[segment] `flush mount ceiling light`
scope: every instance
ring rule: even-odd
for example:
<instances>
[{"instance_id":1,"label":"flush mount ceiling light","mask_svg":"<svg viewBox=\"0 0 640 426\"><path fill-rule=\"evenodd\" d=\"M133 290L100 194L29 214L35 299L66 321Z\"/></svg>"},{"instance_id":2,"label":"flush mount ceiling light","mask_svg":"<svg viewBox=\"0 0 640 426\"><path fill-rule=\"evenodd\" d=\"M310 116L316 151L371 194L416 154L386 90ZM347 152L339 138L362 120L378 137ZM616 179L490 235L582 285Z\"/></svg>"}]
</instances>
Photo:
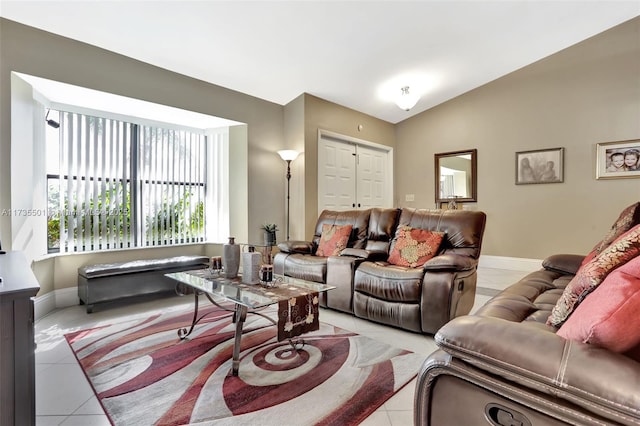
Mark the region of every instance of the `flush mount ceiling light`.
<instances>
[{"instance_id":1,"label":"flush mount ceiling light","mask_svg":"<svg viewBox=\"0 0 640 426\"><path fill-rule=\"evenodd\" d=\"M419 99L419 95L409 92L409 86L405 86L401 88L401 93L396 99L396 103L398 107L406 111L408 111L415 106Z\"/></svg>"}]
</instances>

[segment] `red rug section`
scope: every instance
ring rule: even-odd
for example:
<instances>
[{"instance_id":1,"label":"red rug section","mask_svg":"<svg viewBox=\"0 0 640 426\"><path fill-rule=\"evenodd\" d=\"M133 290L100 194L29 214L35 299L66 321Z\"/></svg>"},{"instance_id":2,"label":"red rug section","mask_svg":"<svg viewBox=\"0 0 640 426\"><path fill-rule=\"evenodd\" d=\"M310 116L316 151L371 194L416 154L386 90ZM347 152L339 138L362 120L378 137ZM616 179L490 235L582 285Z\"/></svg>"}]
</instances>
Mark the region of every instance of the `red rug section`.
<instances>
[{"instance_id":1,"label":"red rug section","mask_svg":"<svg viewBox=\"0 0 640 426\"><path fill-rule=\"evenodd\" d=\"M323 414L315 411L309 420L302 414L295 418L302 424L341 425L359 424L413 377L420 367L421 357L328 325L323 325L320 331L303 335L306 344L296 351L286 342L277 342L275 327L260 318L246 323L241 342L240 376L229 375L233 337L232 313L212 307L202 311L205 316L196 327L206 327L181 342L176 330L191 324L193 312L159 313L125 326L115 324L69 333L66 337L92 386L112 423L118 426L131 424L184 425L194 421L211 421L237 416L243 419L256 413L265 413L265 419L277 417L276 409L288 414L301 410L290 401L311 396L316 389L345 375L345 383L339 390L348 389L347 396L340 400L335 394L328 405L333 407ZM174 379L180 384L189 379L189 385L178 389L158 407L140 410L140 404L154 404L152 395L145 399L145 392L161 381ZM253 384L243 381L243 368L260 377L271 374L284 379L279 382L264 384ZM400 381L391 358L408 362L415 371L413 375L403 372ZM218 394L222 400L215 403L224 408L221 413L202 412L204 405ZM200 370L188 368L202 357L208 357ZM131 374L130 365L135 366L136 375L118 379L118 373ZM353 376L362 378L360 387L353 390ZM379 352L389 352L389 359L380 358ZM327 396L317 395L320 402ZM146 416L154 417L146 424Z\"/></svg>"}]
</instances>

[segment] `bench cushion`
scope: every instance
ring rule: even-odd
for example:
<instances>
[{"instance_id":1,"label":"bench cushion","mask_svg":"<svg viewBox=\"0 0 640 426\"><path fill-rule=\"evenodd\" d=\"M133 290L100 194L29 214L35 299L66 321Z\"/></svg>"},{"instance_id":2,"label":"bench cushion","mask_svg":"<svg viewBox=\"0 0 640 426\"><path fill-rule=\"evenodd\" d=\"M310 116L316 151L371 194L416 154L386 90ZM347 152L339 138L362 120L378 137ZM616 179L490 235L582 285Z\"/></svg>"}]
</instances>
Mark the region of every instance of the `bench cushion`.
<instances>
[{"instance_id":1,"label":"bench cushion","mask_svg":"<svg viewBox=\"0 0 640 426\"><path fill-rule=\"evenodd\" d=\"M173 268L191 266L197 267L208 264L208 258L205 256L176 256L176 257L153 259L137 260L125 262L89 265L78 268L79 275L88 279L140 272L152 271Z\"/></svg>"}]
</instances>

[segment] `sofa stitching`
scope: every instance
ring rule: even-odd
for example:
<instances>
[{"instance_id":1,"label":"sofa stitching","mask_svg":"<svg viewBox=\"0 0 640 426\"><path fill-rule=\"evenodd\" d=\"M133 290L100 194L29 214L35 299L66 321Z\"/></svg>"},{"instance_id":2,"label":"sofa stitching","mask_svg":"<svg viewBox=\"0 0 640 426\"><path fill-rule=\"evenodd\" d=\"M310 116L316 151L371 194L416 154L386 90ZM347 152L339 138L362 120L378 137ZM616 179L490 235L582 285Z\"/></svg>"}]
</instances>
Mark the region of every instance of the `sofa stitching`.
<instances>
[{"instance_id":1,"label":"sofa stitching","mask_svg":"<svg viewBox=\"0 0 640 426\"><path fill-rule=\"evenodd\" d=\"M548 377L517 366L513 364L501 362L501 360L491 357L476 351L472 351L453 344L437 332L435 341L448 349L452 349L451 355L456 356L455 352L470 355L476 358L490 361L494 361L493 365L500 367L507 366L512 370L516 370L543 379L548 379ZM613 406L619 407L634 413L640 413L640 408L638 409L604 398L601 396L570 385L567 383L561 388L569 389L588 396L596 400L607 403ZM541 384L547 386L542 380L535 381L523 375L519 377L519 379L532 384ZM601 407L601 409L608 412L612 415L622 418L625 418L614 411L610 411L605 407ZM492 368L492 363L487 362L483 365L490 369ZM471 361L467 357L467 361ZM554 385L556 381L552 381Z\"/></svg>"},{"instance_id":2,"label":"sofa stitching","mask_svg":"<svg viewBox=\"0 0 640 426\"><path fill-rule=\"evenodd\" d=\"M558 373L554 382L554 383L560 387L566 387L569 385L564 382L565 375L568 364L568 360L572 345L570 341L566 341L563 347L563 351L559 366Z\"/></svg>"},{"instance_id":3,"label":"sofa stitching","mask_svg":"<svg viewBox=\"0 0 640 426\"><path fill-rule=\"evenodd\" d=\"M595 422L595 419L580 412L572 411L566 407L550 404L547 400L536 395L519 389L513 386L508 385L499 381L492 381L491 384L506 391L502 396L507 397L506 393L509 392L518 394L525 399L529 398L537 402L541 405L551 407L587 421ZM469 376L476 379L475 384L480 386L490 391L494 392L495 390L486 385L481 383L483 379L486 380L482 375L474 371L470 371L466 370L463 374L457 371L453 372L447 371L452 375L464 380L469 381ZM601 425L606 425L607 423L597 422ZM569 419L560 419L563 420L571 420ZM612 413L615 417L616 413ZM619 415L624 420L625 418Z\"/></svg>"}]
</instances>

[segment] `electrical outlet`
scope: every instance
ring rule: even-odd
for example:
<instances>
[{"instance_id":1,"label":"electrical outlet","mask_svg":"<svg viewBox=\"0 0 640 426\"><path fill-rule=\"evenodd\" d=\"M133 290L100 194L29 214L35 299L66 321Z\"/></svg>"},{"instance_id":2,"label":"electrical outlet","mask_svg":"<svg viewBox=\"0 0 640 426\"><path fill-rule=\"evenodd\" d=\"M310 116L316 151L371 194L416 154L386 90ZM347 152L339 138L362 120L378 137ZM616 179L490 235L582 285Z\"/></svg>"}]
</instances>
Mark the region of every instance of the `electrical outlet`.
<instances>
[{"instance_id":1,"label":"electrical outlet","mask_svg":"<svg viewBox=\"0 0 640 426\"><path fill-rule=\"evenodd\" d=\"M415 201L415 195L413 194L406 194L405 197L405 201L410 202Z\"/></svg>"}]
</instances>

